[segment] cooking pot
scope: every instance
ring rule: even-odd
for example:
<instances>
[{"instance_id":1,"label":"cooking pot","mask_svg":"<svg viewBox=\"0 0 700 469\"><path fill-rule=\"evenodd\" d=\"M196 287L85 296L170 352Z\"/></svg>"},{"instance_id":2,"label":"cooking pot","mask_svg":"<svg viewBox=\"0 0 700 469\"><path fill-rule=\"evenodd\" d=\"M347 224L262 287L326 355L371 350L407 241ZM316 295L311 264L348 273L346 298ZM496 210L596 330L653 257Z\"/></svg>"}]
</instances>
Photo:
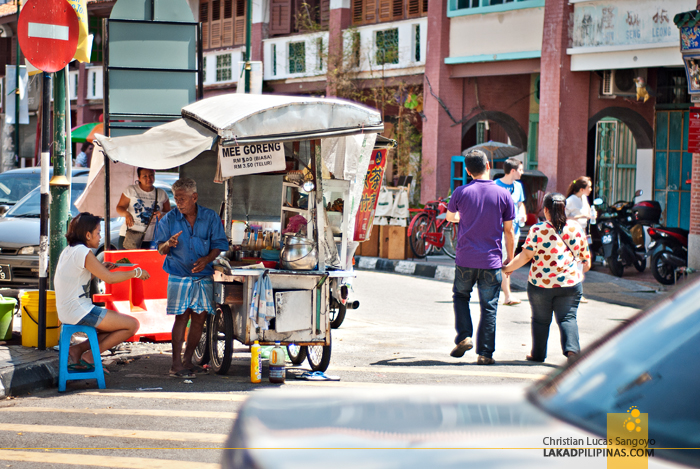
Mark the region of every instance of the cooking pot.
<instances>
[{"instance_id":1,"label":"cooking pot","mask_svg":"<svg viewBox=\"0 0 700 469\"><path fill-rule=\"evenodd\" d=\"M318 253L314 241L303 237L289 233L284 235L284 246L280 253L280 264L283 270L313 270L316 266L318 262Z\"/></svg>"}]
</instances>

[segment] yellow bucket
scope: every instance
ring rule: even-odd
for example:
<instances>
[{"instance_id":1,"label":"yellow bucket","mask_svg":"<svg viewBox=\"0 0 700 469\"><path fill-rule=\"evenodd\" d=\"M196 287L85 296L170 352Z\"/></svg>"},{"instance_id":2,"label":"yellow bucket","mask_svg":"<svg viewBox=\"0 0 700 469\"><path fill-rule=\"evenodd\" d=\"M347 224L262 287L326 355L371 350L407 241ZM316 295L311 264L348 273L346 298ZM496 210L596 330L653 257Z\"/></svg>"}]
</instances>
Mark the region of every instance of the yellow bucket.
<instances>
[{"instance_id":1,"label":"yellow bucket","mask_svg":"<svg viewBox=\"0 0 700 469\"><path fill-rule=\"evenodd\" d=\"M39 298L39 291L27 291L21 297L22 337L22 346L29 347L38 347L38 341ZM46 290L46 347L52 347L58 345L60 332L55 299L55 292Z\"/></svg>"}]
</instances>

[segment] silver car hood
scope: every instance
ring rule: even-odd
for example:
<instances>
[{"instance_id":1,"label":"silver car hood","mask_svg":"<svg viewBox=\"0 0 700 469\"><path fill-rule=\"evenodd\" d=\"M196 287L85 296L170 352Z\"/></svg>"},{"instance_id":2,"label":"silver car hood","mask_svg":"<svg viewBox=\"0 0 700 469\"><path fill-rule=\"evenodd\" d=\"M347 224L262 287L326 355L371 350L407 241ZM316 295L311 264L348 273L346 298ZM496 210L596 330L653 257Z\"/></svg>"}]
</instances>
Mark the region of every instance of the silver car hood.
<instances>
[{"instance_id":1,"label":"silver car hood","mask_svg":"<svg viewBox=\"0 0 700 469\"><path fill-rule=\"evenodd\" d=\"M16 249L28 246L38 246L40 234L40 218L1 217L0 220L0 248L4 247ZM119 230L125 219L119 217L118 222L112 221L111 226L111 241L112 245L116 245L119 234ZM101 235L102 243L104 243L104 225L101 221Z\"/></svg>"}]
</instances>

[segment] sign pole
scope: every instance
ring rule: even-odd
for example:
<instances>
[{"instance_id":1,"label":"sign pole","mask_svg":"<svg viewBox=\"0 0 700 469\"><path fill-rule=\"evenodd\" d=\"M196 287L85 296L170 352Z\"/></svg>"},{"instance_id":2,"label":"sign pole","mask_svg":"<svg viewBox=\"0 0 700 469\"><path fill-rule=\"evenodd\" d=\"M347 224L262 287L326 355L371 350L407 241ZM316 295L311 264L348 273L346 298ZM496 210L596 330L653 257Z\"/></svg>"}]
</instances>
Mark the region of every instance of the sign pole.
<instances>
[{"instance_id":1,"label":"sign pole","mask_svg":"<svg viewBox=\"0 0 700 469\"><path fill-rule=\"evenodd\" d=\"M51 199L50 224L50 249L49 260L50 264L49 275L49 285L52 290L59 256L67 244L65 236L70 218L69 183L66 174L65 148L66 142L65 118L66 106L65 92L66 88L65 83L66 76L64 68L54 74L54 127L53 162L54 172L50 184Z\"/></svg>"},{"instance_id":2,"label":"sign pole","mask_svg":"<svg viewBox=\"0 0 700 469\"><path fill-rule=\"evenodd\" d=\"M43 351L46 347L46 296L48 273L48 247L49 195L50 131L50 94L51 78L49 73L43 72L42 76L43 80L42 85L41 145L41 180L40 189L41 193L40 204L40 239L39 262L39 307L38 330L38 348Z\"/></svg>"},{"instance_id":3,"label":"sign pole","mask_svg":"<svg viewBox=\"0 0 700 469\"><path fill-rule=\"evenodd\" d=\"M251 53L251 43L252 9L252 0L246 0L246 38L245 61L245 93L250 93L251 63L250 65Z\"/></svg>"},{"instance_id":4,"label":"sign pole","mask_svg":"<svg viewBox=\"0 0 700 469\"><path fill-rule=\"evenodd\" d=\"M19 163L20 153L20 76L20 59L21 55L19 41L16 41L16 58L15 81L15 130L14 134L15 146L15 163ZM17 18L19 18L20 10L20 1L17 1Z\"/></svg>"}]
</instances>

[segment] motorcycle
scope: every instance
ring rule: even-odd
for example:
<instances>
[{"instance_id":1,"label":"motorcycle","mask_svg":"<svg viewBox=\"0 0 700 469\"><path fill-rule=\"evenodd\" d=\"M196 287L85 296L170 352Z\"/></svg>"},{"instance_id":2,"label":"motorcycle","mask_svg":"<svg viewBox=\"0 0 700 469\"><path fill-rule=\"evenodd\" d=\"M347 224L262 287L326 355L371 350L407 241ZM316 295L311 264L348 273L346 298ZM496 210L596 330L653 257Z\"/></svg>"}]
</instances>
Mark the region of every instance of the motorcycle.
<instances>
[{"instance_id":1,"label":"motorcycle","mask_svg":"<svg viewBox=\"0 0 700 469\"><path fill-rule=\"evenodd\" d=\"M661 227L649 228L648 233L653 240L649 247L655 251L651 259L651 268L654 278L660 283L664 285L671 285L675 283L679 275L684 273L687 267L688 257L688 230L677 228Z\"/></svg>"},{"instance_id":2,"label":"motorcycle","mask_svg":"<svg viewBox=\"0 0 700 469\"><path fill-rule=\"evenodd\" d=\"M638 204L631 202L619 201L602 211L597 227L604 256L612 274L618 277L623 277L625 266L634 266L637 271L641 272L645 271L648 254L644 241L645 226L651 226L659 223L661 211L659 203L655 201L645 201ZM600 199L596 199L593 204L600 205L604 202ZM638 190L635 194L635 198L642 195L644 191Z\"/></svg>"}]
</instances>

